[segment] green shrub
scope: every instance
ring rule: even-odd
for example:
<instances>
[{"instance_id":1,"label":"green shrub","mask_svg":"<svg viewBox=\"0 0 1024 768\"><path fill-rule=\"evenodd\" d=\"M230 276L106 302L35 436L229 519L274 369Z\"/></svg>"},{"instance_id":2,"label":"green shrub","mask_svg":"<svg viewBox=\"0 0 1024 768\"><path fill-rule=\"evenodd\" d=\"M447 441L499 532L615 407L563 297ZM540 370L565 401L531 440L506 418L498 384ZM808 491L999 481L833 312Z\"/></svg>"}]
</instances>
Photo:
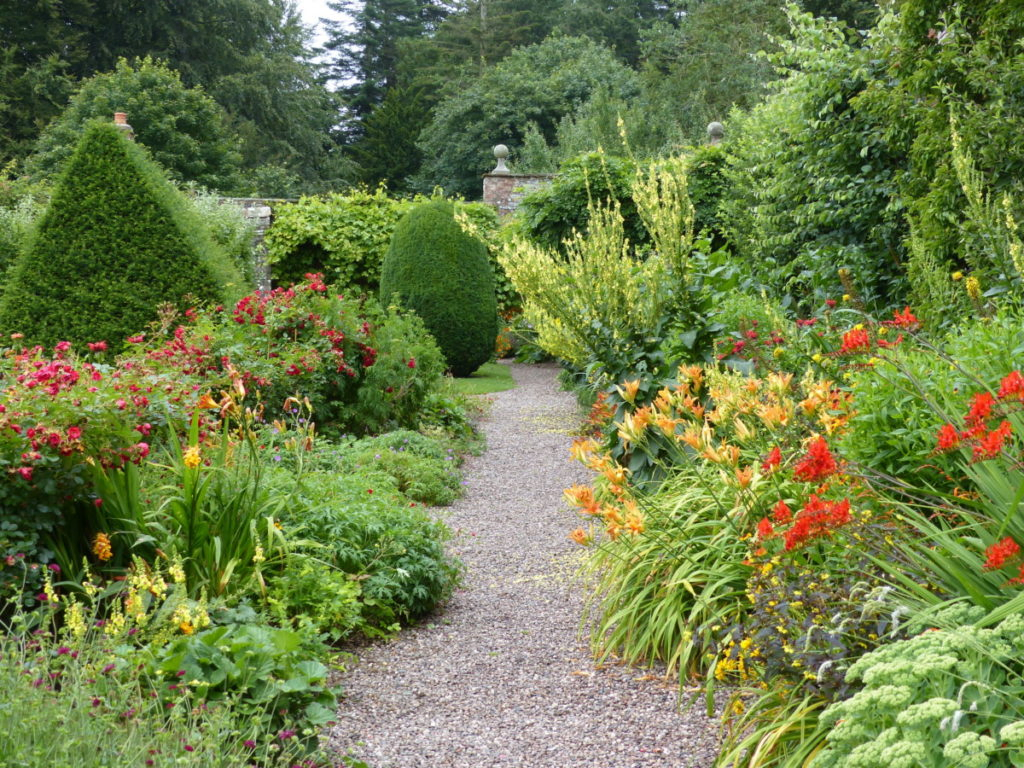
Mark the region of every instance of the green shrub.
<instances>
[{"instance_id":1,"label":"green shrub","mask_svg":"<svg viewBox=\"0 0 1024 768\"><path fill-rule=\"evenodd\" d=\"M424 509L398 492L396 483L391 477L371 466L363 466L343 474L327 471L311 472L297 485L293 471L282 469L275 473L275 481L280 489L293 488L284 520L285 531L298 530L301 537L323 543L309 551L312 556L358 580L361 585L362 618L365 625L388 629L398 622L407 622L422 617L450 595L457 581L460 565L445 552L444 542L451 536L447 526L431 517Z\"/></svg>"},{"instance_id":2,"label":"green shrub","mask_svg":"<svg viewBox=\"0 0 1024 768\"><path fill-rule=\"evenodd\" d=\"M1021 765L1020 756L1024 741L1024 680L1020 660L1024 647L1024 619L1015 614L990 629L970 624L983 612L956 606L935 617L936 631L927 631L907 640L893 643L866 655L850 667L846 680L862 683L863 688L847 700L831 705L821 716L821 723L828 733L825 747L810 764L814 768L852 768L856 766L914 766L918 768L957 766L1004 768Z\"/></svg>"},{"instance_id":3,"label":"green shrub","mask_svg":"<svg viewBox=\"0 0 1024 768\"><path fill-rule=\"evenodd\" d=\"M441 349L453 374L457 376L468 376L492 356L498 328L493 272L483 242L465 232L455 220L452 204L442 201L432 201L415 207L398 223L382 267L381 296L385 305L395 301L419 314Z\"/></svg>"},{"instance_id":4,"label":"green shrub","mask_svg":"<svg viewBox=\"0 0 1024 768\"><path fill-rule=\"evenodd\" d=\"M532 192L524 197L516 213L516 230L538 246L564 253L566 240L572 237L573 232L587 232L592 207L617 204L623 218L623 226L630 243L637 245L649 242L649 236L637 212L632 195L632 187L637 165L630 159L608 155L601 152L589 152L564 162L550 185Z\"/></svg>"},{"instance_id":5,"label":"green shrub","mask_svg":"<svg viewBox=\"0 0 1024 768\"><path fill-rule=\"evenodd\" d=\"M296 203L281 206L275 210L275 220L266 237L267 258L272 267L275 281L280 284L300 281L306 273L322 272L328 281L351 293L378 293L380 269L398 221L420 198L410 201L389 197L383 187L372 192L364 189L312 197L303 197ZM496 261L498 234L498 218L492 206L481 203L454 202L460 225L488 244L489 255L495 275L499 306L504 309L517 305L515 294Z\"/></svg>"},{"instance_id":6,"label":"green shrub","mask_svg":"<svg viewBox=\"0 0 1024 768\"><path fill-rule=\"evenodd\" d=\"M113 125L95 124L85 133L55 190L51 204L40 221L27 251L14 267L0 306L0 330L25 333L27 341L49 345L65 339L81 342L105 341L116 342L142 330L156 315L157 306L165 302L181 304L186 293L192 300L216 302L242 287L240 274L210 240L202 223L141 149L123 137Z\"/></svg>"}]
</instances>

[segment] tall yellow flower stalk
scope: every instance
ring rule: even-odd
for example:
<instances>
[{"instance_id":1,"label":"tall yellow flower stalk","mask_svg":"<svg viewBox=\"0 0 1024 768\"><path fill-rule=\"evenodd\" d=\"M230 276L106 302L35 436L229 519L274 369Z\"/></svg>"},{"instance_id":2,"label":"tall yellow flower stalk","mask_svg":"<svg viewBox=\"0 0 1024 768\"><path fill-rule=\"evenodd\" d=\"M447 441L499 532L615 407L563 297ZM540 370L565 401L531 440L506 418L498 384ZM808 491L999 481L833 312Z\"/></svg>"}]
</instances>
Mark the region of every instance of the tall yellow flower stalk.
<instances>
[{"instance_id":1,"label":"tall yellow flower stalk","mask_svg":"<svg viewBox=\"0 0 1024 768\"><path fill-rule=\"evenodd\" d=\"M565 244L565 256L543 249L521 238L514 238L499 255L499 261L524 301L524 316L535 328L541 348L580 367L610 344L615 352L627 353L631 340L651 333L672 302L678 299L693 241L693 208L687 193L684 159L674 158L657 163L636 175L631 191L640 217L654 245L649 254L638 254L625 233L623 216L617 203L590 206L587 232L574 232Z\"/></svg>"}]
</instances>

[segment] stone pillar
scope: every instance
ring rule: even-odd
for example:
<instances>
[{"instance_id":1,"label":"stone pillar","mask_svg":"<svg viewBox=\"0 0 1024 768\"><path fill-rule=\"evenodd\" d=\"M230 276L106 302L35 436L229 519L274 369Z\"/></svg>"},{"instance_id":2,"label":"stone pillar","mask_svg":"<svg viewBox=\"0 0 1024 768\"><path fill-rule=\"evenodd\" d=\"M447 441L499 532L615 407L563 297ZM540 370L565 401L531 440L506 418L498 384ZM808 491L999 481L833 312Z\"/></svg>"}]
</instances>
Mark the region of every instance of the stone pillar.
<instances>
[{"instance_id":1,"label":"stone pillar","mask_svg":"<svg viewBox=\"0 0 1024 768\"><path fill-rule=\"evenodd\" d=\"M509 154L508 148L502 144L494 146L494 154L497 160L496 167L483 177L483 201L495 207L500 217L504 218L515 211L523 197L530 192L549 184L554 175L550 174L515 174L507 167L506 160Z\"/></svg>"}]
</instances>

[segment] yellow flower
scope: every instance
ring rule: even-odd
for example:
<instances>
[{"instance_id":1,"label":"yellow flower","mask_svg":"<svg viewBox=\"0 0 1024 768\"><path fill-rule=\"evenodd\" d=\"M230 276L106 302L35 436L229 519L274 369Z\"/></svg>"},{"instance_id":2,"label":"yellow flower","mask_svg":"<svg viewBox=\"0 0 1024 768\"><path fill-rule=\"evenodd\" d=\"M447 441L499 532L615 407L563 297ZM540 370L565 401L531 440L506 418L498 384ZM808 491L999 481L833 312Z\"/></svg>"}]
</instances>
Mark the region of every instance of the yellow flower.
<instances>
[{"instance_id":1,"label":"yellow flower","mask_svg":"<svg viewBox=\"0 0 1024 768\"><path fill-rule=\"evenodd\" d=\"M841 297L844 302L848 302L851 300L851 296L849 294L845 294Z\"/></svg>"},{"instance_id":2,"label":"yellow flower","mask_svg":"<svg viewBox=\"0 0 1024 768\"><path fill-rule=\"evenodd\" d=\"M578 528L569 534L569 538L576 543L582 546L586 546L590 543L591 537L583 528Z\"/></svg>"},{"instance_id":3,"label":"yellow flower","mask_svg":"<svg viewBox=\"0 0 1024 768\"><path fill-rule=\"evenodd\" d=\"M194 626L188 621L183 621L179 623L179 628L184 635L190 635L194 633Z\"/></svg>"},{"instance_id":4,"label":"yellow flower","mask_svg":"<svg viewBox=\"0 0 1024 768\"><path fill-rule=\"evenodd\" d=\"M198 446L191 446L184 452L183 461L184 465L189 469L195 469L202 463Z\"/></svg>"},{"instance_id":5,"label":"yellow flower","mask_svg":"<svg viewBox=\"0 0 1024 768\"><path fill-rule=\"evenodd\" d=\"M111 542L107 534L100 532L95 536L92 548L93 553L99 560L104 562L112 558Z\"/></svg>"},{"instance_id":6,"label":"yellow flower","mask_svg":"<svg viewBox=\"0 0 1024 768\"><path fill-rule=\"evenodd\" d=\"M822 361L823 357L820 353L815 353L811 358L814 362L819 363Z\"/></svg>"},{"instance_id":7,"label":"yellow flower","mask_svg":"<svg viewBox=\"0 0 1024 768\"><path fill-rule=\"evenodd\" d=\"M621 387L617 386L616 388L623 400L632 404L635 400L641 382L638 380L624 381Z\"/></svg>"},{"instance_id":8,"label":"yellow flower","mask_svg":"<svg viewBox=\"0 0 1024 768\"><path fill-rule=\"evenodd\" d=\"M773 356L776 358L780 358L784 355L784 350L780 347L776 347L773 351Z\"/></svg>"},{"instance_id":9,"label":"yellow flower","mask_svg":"<svg viewBox=\"0 0 1024 768\"><path fill-rule=\"evenodd\" d=\"M981 289L980 282L976 276L969 276L965 282L965 288L970 298L975 301L979 300L981 296Z\"/></svg>"},{"instance_id":10,"label":"yellow flower","mask_svg":"<svg viewBox=\"0 0 1024 768\"><path fill-rule=\"evenodd\" d=\"M263 546L257 543L254 554L252 558L253 563L258 565L266 560Z\"/></svg>"},{"instance_id":11,"label":"yellow flower","mask_svg":"<svg viewBox=\"0 0 1024 768\"><path fill-rule=\"evenodd\" d=\"M962 280L964 276L961 271L954 271L951 276L953 281L958 281Z\"/></svg>"}]
</instances>

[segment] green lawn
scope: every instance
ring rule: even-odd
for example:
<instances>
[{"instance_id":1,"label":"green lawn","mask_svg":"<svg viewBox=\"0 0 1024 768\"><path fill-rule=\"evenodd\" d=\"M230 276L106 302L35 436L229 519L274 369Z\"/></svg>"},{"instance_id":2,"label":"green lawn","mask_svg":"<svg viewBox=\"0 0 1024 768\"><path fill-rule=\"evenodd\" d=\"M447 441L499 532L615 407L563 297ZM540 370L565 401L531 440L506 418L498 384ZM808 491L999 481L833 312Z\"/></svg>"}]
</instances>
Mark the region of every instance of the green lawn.
<instances>
[{"instance_id":1,"label":"green lawn","mask_svg":"<svg viewBox=\"0 0 1024 768\"><path fill-rule=\"evenodd\" d=\"M516 386L508 367L497 363L486 363L469 377L453 379L453 387L458 392L471 395L488 394L508 390Z\"/></svg>"}]
</instances>

